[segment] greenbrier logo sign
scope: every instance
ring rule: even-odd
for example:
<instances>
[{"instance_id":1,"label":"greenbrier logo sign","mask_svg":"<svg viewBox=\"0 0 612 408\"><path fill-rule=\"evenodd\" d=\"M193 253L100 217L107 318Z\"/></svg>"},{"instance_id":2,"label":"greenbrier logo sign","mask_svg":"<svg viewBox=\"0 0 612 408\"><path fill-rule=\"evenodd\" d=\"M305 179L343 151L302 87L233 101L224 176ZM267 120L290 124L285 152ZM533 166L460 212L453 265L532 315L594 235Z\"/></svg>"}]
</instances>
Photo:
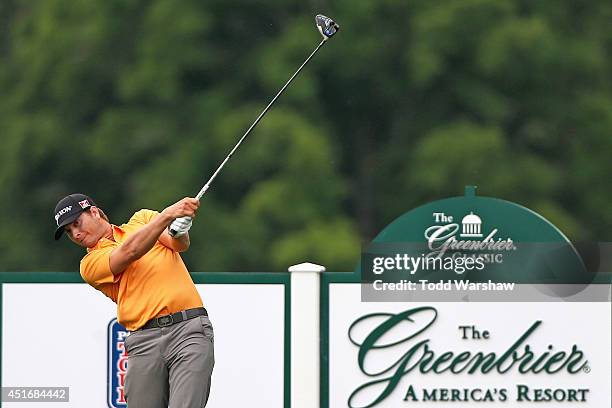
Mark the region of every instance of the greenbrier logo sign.
<instances>
[{"instance_id":1,"label":"greenbrier logo sign","mask_svg":"<svg viewBox=\"0 0 612 408\"><path fill-rule=\"evenodd\" d=\"M575 344L569 349L558 349L552 342L544 349L532 345L529 340L543 329L544 323L540 320L533 321L517 339L509 339L507 347L493 352L462 350L435 350L430 345L429 330L435 323L439 315L435 307L425 306L412 308L399 313L375 313L362 316L353 322L348 331L349 341L359 348L357 362L362 373L373 379L357 387L349 397L348 406L352 408L374 407L394 392L404 378L414 376L451 374L456 376L478 374L552 375L562 373L573 375L591 371L584 352ZM402 392L404 402L504 402L512 399L518 402L586 402L589 388L534 388L524 384L517 384L512 388L508 387L498 388L418 388L410 384ZM504 333L492 333L472 325L459 325L455 334L465 341L488 340L493 334L504 337ZM370 366L372 352L380 349L399 349L400 358L381 364L380 358L376 360L376 370ZM363 333L363 326L370 326L374 322L380 322L370 329L362 340L358 339L357 332ZM399 325L404 325L401 335L397 337ZM361 394L373 396L365 402ZM462 383L459 377L457 383Z\"/></svg>"},{"instance_id":2,"label":"greenbrier logo sign","mask_svg":"<svg viewBox=\"0 0 612 408\"><path fill-rule=\"evenodd\" d=\"M534 407L580 406L597 408L610 405L610 325L609 286L598 285L603 277L589 270L575 247L562 232L542 216L521 205L493 197L477 196L474 187L467 187L464 195L431 202L406 212L382 230L362 252L360 261L352 278L340 277L329 284L329 407L369 408L478 406L487 407L515 406Z\"/></svg>"},{"instance_id":3,"label":"greenbrier logo sign","mask_svg":"<svg viewBox=\"0 0 612 408\"><path fill-rule=\"evenodd\" d=\"M397 219L388 226L364 249L358 270L363 284L362 301L403 301L415 293L448 292L453 290L513 292L518 283L537 284L588 284L593 276L586 271L583 261L570 241L553 225L535 212L514 203L494 198L477 196L473 187L467 187L465 195L433 202L410 211Z\"/></svg>"},{"instance_id":4,"label":"greenbrier logo sign","mask_svg":"<svg viewBox=\"0 0 612 408\"><path fill-rule=\"evenodd\" d=\"M493 228L484 236L482 219L472 211L462 219L461 224L454 222L454 217L443 212L433 212L432 217L435 223L427 228L423 234L426 242L427 248L418 253L419 247L415 246L416 251L409 247L402 253L395 253L391 256L375 256L372 261L372 273L380 275L387 271L404 271L412 276L419 272L440 270L451 271L459 275L472 270L482 271L486 264L495 263L502 264L504 259L503 252L517 250L512 238L497 238L498 228Z\"/></svg>"},{"instance_id":5,"label":"greenbrier logo sign","mask_svg":"<svg viewBox=\"0 0 612 408\"><path fill-rule=\"evenodd\" d=\"M435 224L426 229L424 235L430 252L426 256L431 257L442 258L449 250L464 251L488 251L476 257L482 261L495 262L501 263L504 260L502 254L490 254L490 252L494 252L513 251L517 249L513 241L510 237L504 239L497 237L498 229L495 228L489 231L486 236L482 232L483 223L481 218L472 211L462 219L461 224L454 222L454 217L443 212L435 212L432 214ZM484 265L480 268L483 269Z\"/></svg>"}]
</instances>

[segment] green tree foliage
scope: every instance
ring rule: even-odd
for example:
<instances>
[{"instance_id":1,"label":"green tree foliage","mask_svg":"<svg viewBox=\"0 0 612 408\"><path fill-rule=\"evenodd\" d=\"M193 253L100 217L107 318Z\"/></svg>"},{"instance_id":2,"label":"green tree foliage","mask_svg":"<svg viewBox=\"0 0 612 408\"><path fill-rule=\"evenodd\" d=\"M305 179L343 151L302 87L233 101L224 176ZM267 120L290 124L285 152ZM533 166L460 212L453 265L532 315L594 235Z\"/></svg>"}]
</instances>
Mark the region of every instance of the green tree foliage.
<instances>
[{"instance_id":1,"label":"green tree foliage","mask_svg":"<svg viewBox=\"0 0 612 408\"><path fill-rule=\"evenodd\" d=\"M0 120L2 132L0 147L0 209L3 215L0 238L0 270L75 270L83 252L66 242L52 242L54 202L66 194L78 191L92 195L117 224L123 222L138 208L161 209L184 195L194 195L265 105L320 40L311 18L319 11L335 17L343 28L296 80L228 164L203 201L186 258L192 270L285 270L290 264L307 260L324 264L331 270L351 270L358 260L360 243L368 241L392 219L427 201L461 194L464 184L478 184L481 193L521 203L545 215L575 239L603 239L612 221L610 184L612 143L612 90L610 80L612 53L612 6L606 2L490 0L400 1L340 1L328 4L272 1L258 2L109 0L104 2L53 0L26 1L8 0L0 3Z\"/></svg>"}]
</instances>

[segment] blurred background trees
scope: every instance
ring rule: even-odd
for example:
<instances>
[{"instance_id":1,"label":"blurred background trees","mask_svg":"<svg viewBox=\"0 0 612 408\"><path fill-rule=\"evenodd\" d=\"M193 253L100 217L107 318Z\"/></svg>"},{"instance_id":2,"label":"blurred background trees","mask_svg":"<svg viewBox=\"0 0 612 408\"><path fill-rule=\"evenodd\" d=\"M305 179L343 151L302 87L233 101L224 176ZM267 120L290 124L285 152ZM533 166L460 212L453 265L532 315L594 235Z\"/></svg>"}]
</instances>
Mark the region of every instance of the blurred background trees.
<instances>
[{"instance_id":1,"label":"blurred background trees","mask_svg":"<svg viewBox=\"0 0 612 408\"><path fill-rule=\"evenodd\" d=\"M308 260L326 265L329 270L351 270L359 259L360 247L397 216L429 201L462 194L464 184L478 184L480 194L517 202L538 211L576 240L604 239L612 223L611 199L612 149L612 3L601 1L451 0L434 2L354 0L296 2L112 0L102 2L57 0L31 1L3 0L0 4L0 212L0 270L77 270L82 251L67 242L53 242L53 208L58 199L74 191L90 194L118 225L139 208L161 209L183 196L195 194L247 127L320 40L312 21L318 12L334 17L342 28L295 81L229 163L206 196L192 235L192 248L185 257L192 271L253 271L284 270L293 263Z\"/></svg>"}]
</instances>

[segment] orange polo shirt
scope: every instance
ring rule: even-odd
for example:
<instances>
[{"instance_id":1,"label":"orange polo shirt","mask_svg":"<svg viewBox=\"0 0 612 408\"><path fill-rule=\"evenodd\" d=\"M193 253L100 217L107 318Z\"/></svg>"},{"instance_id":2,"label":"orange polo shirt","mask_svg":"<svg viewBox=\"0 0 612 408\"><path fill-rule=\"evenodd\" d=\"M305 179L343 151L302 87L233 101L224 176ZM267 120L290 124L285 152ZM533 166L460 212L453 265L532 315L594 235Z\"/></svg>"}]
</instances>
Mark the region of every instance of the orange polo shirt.
<instances>
[{"instance_id":1,"label":"orange polo shirt","mask_svg":"<svg viewBox=\"0 0 612 408\"><path fill-rule=\"evenodd\" d=\"M138 329L152 318L191 308L203 306L202 300L179 254L157 241L149 252L133 263L122 273L116 276L112 274L109 261L112 250L119 246L129 235L147 223L159 213L144 209L135 213L127 223L120 226L112 225L114 241L103 238L92 248L88 249L80 264L80 273L85 281L117 303L117 317L119 322L131 331Z\"/></svg>"}]
</instances>

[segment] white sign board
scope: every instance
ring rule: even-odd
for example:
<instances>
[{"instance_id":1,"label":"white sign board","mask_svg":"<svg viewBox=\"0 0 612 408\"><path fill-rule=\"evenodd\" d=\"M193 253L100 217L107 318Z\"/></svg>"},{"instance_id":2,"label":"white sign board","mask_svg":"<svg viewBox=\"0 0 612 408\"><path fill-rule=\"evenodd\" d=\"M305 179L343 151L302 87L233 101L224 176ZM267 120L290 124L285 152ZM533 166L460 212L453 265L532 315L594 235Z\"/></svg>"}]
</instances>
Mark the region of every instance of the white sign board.
<instances>
[{"instance_id":1,"label":"white sign board","mask_svg":"<svg viewBox=\"0 0 612 408\"><path fill-rule=\"evenodd\" d=\"M58 404L64 407L106 408L110 405L107 401L108 366L108 323L117 316L115 304L99 292L84 284L28 284L4 284L2 296L2 387L69 387L69 402ZM284 407L284 354L285 346L284 285L276 284L197 284L215 330L215 361L210 398L206 408L232 407ZM25 408L29 403L37 407L39 403L3 402L1 406Z\"/></svg>"},{"instance_id":2,"label":"white sign board","mask_svg":"<svg viewBox=\"0 0 612 408\"><path fill-rule=\"evenodd\" d=\"M376 407L502 407L511 406L532 407L589 407L598 408L611 406L611 311L609 302L531 302L404 302L361 302L360 284L337 283L329 287L329 407Z\"/></svg>"}]
</instances>

